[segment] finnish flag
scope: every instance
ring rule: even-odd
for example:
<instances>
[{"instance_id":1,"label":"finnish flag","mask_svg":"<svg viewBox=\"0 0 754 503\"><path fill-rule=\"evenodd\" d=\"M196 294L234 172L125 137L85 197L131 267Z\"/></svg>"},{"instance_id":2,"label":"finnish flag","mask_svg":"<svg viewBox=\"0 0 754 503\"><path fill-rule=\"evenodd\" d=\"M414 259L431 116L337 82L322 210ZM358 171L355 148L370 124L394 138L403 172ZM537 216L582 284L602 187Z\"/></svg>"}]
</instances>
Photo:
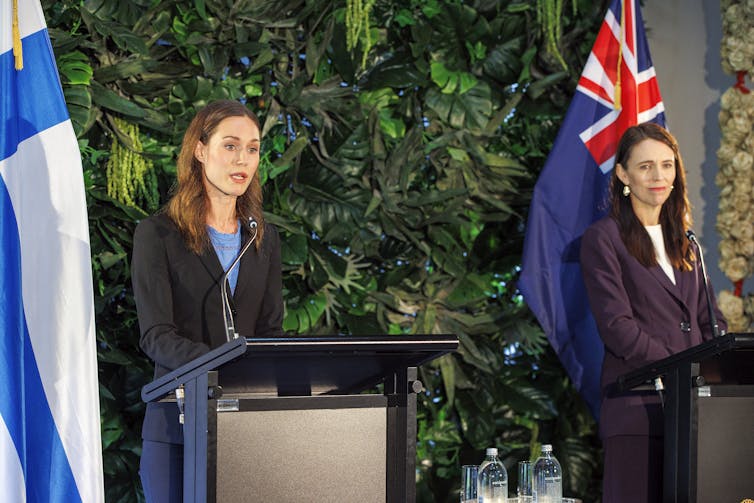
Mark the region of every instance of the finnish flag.
<instances>
[{"instance_id":1,"label":"finnish flag","mask_svg":"<svg viewBox=\"0 0 754 503\"><path fill-rule=\"evenodd\" d=\"M104 502L95 334L90 249L82 168L78 146L65 104L57 70L39 0L0 0L0 500L18 502Z\"/></svg>"}]
</instances>

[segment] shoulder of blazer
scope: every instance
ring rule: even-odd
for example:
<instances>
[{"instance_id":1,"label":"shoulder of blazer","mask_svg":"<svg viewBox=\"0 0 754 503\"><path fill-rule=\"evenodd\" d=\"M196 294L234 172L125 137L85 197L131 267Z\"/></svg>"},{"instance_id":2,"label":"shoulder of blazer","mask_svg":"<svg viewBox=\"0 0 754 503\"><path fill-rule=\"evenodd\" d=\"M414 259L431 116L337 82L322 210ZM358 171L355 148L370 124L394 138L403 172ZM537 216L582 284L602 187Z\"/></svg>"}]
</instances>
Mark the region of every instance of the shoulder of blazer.
<instances>
[{"instance_id":1,"label":"shoulder of blazer","mask_svg":"<svg viewBox=\"0 0 754 503\"><path fill-rule=\"evenodd\" d=\"M608 215L603 217L592 224L588 227L586 233L587 231L604 234L607 234L611 236L620 236L617 222L613 218Z\"/></svg>"},{"instance_id":2,"label":"shoulder of blazer","mask_svg":"<svg viewBox=\"0 0 754 503\"><path fill-rule=\"evenodd\" d=\"M270 223L265 222L264 227L264 236L262 246L261 245L260 253L263 257L268 258L275 248L280 246L280 241L279 232L276 226Z\"/></svg>"},{"instance_id":3,"label":"shoulder of blazer","mask_svg":"<svg viewBox=\"0 0 754 503\"><path fill-rule=\"evenodd\" d=\"M180 235L180 232L175 224L166 213L156 213L140 221L137 225L137 229L140 228L144 229L148 228L159 235L172 234Z\"/></svg>"},{"instance_id":4,"label":"shoulder of blazer","mask_svg":"<svg viewBox=\"0 0 754 503\"><path fill-rule=\"evenodd\" d=\"M617 223L611 216L606 216L590 225L584 232L581 240L589 242L591 246L601 248L606 245L606 241L609 241L611 246L617 251L626 249L621 238Z\"/></svg>"}]
</instances>

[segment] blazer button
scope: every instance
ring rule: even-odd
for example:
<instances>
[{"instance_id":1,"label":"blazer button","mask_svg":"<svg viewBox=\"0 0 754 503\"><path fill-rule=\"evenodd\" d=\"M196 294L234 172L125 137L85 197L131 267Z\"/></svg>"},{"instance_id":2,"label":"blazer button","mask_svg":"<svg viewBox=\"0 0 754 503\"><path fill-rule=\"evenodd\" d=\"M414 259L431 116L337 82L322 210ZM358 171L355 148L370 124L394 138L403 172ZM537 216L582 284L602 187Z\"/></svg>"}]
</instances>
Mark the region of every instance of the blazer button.
<instances>
[{"instance_id":1,"label":"blazer button","mask_svg":"<svg viewBox=\"0 0 754 503\"><path fill-rule=\"evenodd\" d=\"M690 332L691 330L691 326L689 322L687 321L683 321L681 322L680 323L680 328L682 332Z\"/></svg>"}]
</instances>

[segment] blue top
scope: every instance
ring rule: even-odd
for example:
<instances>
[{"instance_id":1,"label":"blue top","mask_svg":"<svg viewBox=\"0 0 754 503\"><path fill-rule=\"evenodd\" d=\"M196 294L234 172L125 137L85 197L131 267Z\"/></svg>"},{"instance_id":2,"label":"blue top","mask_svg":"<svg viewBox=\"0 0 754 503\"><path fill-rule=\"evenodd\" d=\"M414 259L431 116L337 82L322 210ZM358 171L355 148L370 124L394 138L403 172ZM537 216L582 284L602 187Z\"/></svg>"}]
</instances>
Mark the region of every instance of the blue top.
<instances>
[{"instance_id":1,"label":"blue top","mask_svg":"<svg viewBox=\"0 0 754 503\"><path fill-rule=\"evenodd\" d=\"M227 271L240 252L241 246L241 226L239 221L236 232L232 234L221 233L212 227L208 225L209 237L224 271ZM237 265L228 276L228 280L232 293L234 293L237 282L239 267Z\"/></svg>"}]
</instances>

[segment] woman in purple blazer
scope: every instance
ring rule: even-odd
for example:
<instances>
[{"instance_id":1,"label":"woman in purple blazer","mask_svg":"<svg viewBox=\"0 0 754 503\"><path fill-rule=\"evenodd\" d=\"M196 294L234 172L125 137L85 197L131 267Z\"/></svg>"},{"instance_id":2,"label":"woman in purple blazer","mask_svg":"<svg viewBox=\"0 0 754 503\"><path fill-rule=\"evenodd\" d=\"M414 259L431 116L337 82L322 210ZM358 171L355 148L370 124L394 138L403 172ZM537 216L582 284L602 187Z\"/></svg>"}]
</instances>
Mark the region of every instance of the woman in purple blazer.
<instances>
[{"instance_id":1,"label":"woman in purple blazer","mask_svg":"<svg viewBox=\"0 0 754 503\"><path fill-rule=\"evenodd\" d=\"M605 349L601 381L602 394L600 432L604 448L603 502L661 502L662 494L663 422L659 396L653 391L616 394L609 391L618 376L686 349L713 337L699 259L685 235L691 223L690 207L686 193L685 174L677 143L668 131L652 122L628 128L619 143L610 188L610 212L587 229L581 242L581 260L583 275L591 306ZM719 327L724 331L727 327L715 304Z\"/></svg>"}]
</instances>

